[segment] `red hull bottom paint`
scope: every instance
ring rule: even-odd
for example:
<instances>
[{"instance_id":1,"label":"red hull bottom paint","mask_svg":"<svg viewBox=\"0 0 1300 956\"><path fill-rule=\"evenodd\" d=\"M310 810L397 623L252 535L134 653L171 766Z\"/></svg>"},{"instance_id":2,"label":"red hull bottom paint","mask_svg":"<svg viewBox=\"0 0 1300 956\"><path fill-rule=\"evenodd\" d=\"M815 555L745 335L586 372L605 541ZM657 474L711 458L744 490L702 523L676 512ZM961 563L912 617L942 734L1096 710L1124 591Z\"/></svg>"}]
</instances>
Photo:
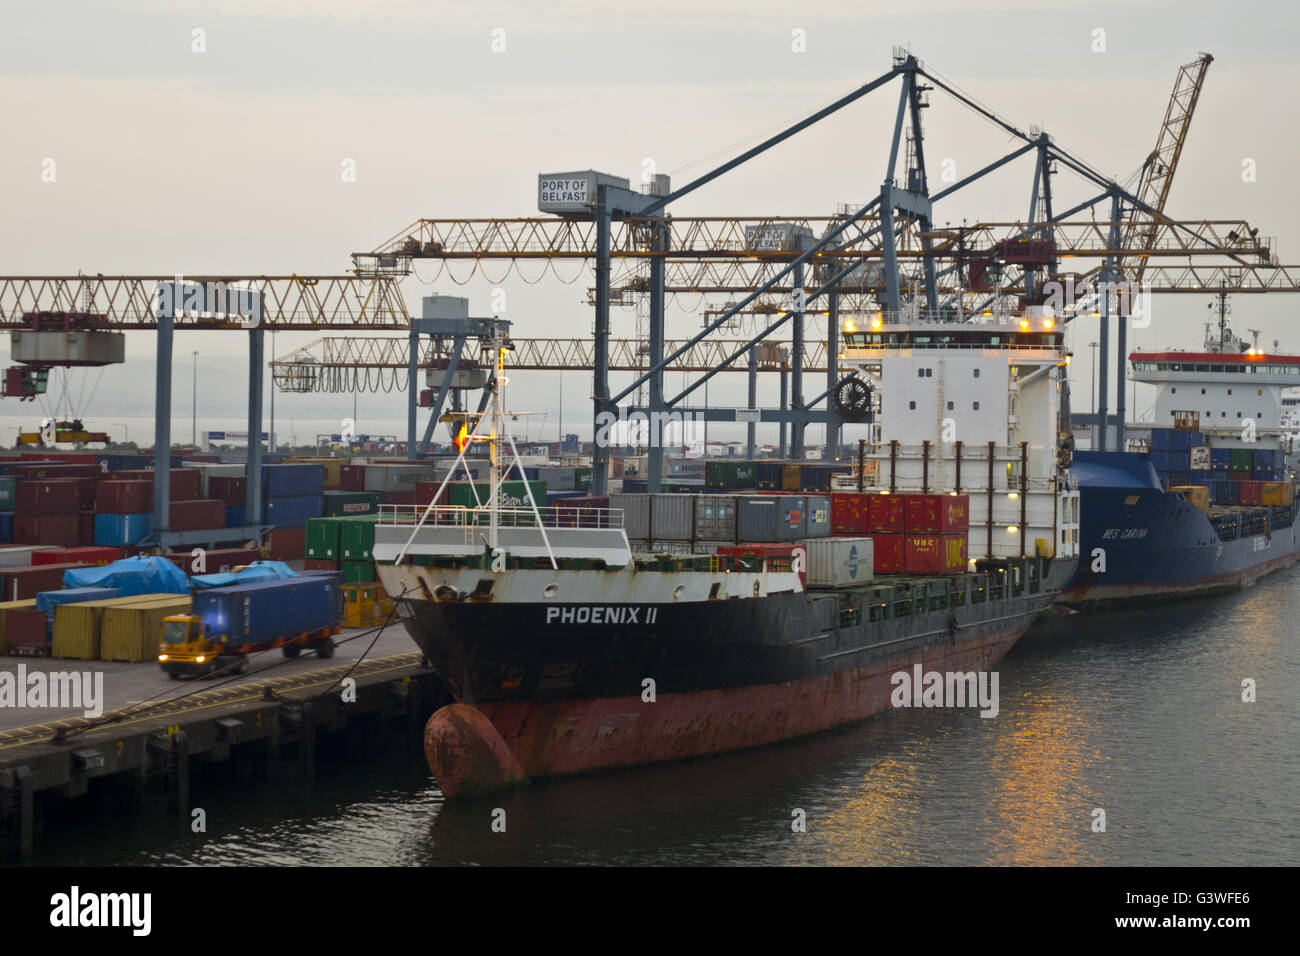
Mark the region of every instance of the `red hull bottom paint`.
<instances>
[{"instance_id":1,"label":"red hull bottom paint","mask_svg":"<svg viewBox=\"0 0 1300 956\"><path fill-rule=\"evenodd\" d=\"M1291 552L1275 558L1230 573L1184 581L1141 582L1122 585L1093 585L1082 588L1068 588L1061 592L1060 602L1070 606L1081 607L1116 604L1131 600L1177 600L1194 598L1209 594L1235 590L1252 585L1271 572L1290 566L1300 560L1300 553Z\"/></svg>"},{"instance_id":2,"label":"red hull bottom paint","mask_svg":"<svg viewBox=\"0 0 1300 956\"><path fill-rule=\"evenodd\" d=\"M480 794L518 783L513 766L532 779L691 758L765 745L816 733L881 713L891 708L892 674L911 670L918 660L914 653L901 653L866 666L785 683L679 694L660 694L654 703L633 697L482 704L478 709L459 704L443 708L431 717L425 733L426 758L445 796ZM1027 629L1026 625L954 647L931 648L919 661L925 671L955 672L990 671ZM486 715L491 724L471 718L463 712ZM515 764L500 755L498 739Z\"/></svg>"}]
</instances>

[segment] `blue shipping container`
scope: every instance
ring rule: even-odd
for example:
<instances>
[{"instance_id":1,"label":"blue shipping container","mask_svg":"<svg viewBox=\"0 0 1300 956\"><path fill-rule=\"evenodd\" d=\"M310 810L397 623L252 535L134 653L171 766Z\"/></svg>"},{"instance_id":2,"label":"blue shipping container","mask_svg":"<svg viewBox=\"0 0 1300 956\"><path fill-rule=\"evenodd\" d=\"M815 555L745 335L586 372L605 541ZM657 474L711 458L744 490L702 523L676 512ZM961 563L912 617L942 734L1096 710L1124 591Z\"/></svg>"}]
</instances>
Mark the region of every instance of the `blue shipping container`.
<instances>
[{"instance_id":1,"label":"blue shipping container","mask_svg":"<svg viewBox=\"0 0 1300 956\"><path fill-rule=\"evenodd\" d=\"M1213 447L1211 450L1211 460L1213 465L1218 466L1221 464L1226 468L1230 463L1231 459L1231 449L1224 447Z\"/></svg>"},{"instance_id":2,"label":"blue shipping container","mask_svg":"<svg viewBox=\"0 0 1300 956\"><path fill-rule=\"evenodd\" d=\"M1168 480L1167 484L1170 486L1186 486L1191 484L1190 472L1184 471L1171 471L1168 474Z\"/></svg>"},{"instance_id":3,"label":"blue shipping container","mask_svg":"<svg viewBox=\"0 0 1300 956\"><path fill-rule=\"evenodd\" d=\"M1160 428L1153 428L1151 434L1151 448L1157 450L1167 451L1172 448L1170 436L1172 429Z\"/></svg>"},{"instance_id":4,"label":"blue shipping container","mask_svg":"<svg viewBox=\"0 0 1300 956\"><path fill-rule=\"evenodd\" d=\"M101 546L123 546L136 544L152 532L153 513L147 513L122 515L98 513L95 516L95 544Z\"/></svg>"},{"instance_id":5,"label":"blue shipping container","mask_svg":"<svg viewBox=\"0 0 1300 956\"><path fill-rule=\"evenodd\" d=\"M805 530L807 538L831 537L830 498L826 496L810 496L805 497Z\"/></svg>"},{"instance_id":6,"label":"blue shipping container","mask_svg":"<svg viewBox=\"0 0 1300 956\"><path fill-rule=\"evenodd\" d=\"M310 464L289 463L264 465L262 469L262 494L267 498L284 498L314 496L319 497L323 492L323 466Z\"/></svg>"},{"instance_id":7,"label":"blue shipping container","mask_svg":"<svg viewBox=\"0 0 1300 956\"><path fill-rule=\"evenodd\" d=\"M1239 504L1239 483L1234 481L1216 481L1214 488L1214 502L1221 505L1234 505Z\"/></svg>"},{"instance_id":8,"label":"blue shipping container","mask_svg":"<svg viewBox=\"0 0 1300 956\"><path fill-rule=\"evenodd\" d=\"M1191 472L1191 479L1193 484L1208 484L1213 478L1213 471L1199 470L1193 469Z\"/></svg>"},{"instance_id":9,"label":"blue shipping container","mask_svg":"<svg viewBox=\"0 0 1300 956\"><path fill-rule=\"evenodd\" d=\"M1169 471L1186 472L1190 471L1190 451L1186 450L1174 450L1169 453Z\"/></svg>"},{"instance_id":10,"label":"blue shipping container","mask_svg":"<svg viewBox=\"0 0 1300 956\"><path fill-rule=\"evenodd\" d=\"M1205 442L1203 433L1197 431L1188 433L1189 435L1189 447L1194 448L1203 446Z\"/></svg>"},{"instance_id":11,"label":"blue shipping container","mask_svg":"<svg viewBox=\"0 0 1300 956\"><path fill-rule=\"evenodd\" d=\"M8 544L13 542L13 523L14 517L12 513L2 513L0 516L0 543Z\"/></svg>"},{"instance_id":12,"label":"blue shipping container","mask_svg":"<svg viewBox=\"0 0 1300 956\"><path fill-rule=\"evenodd\" d=\"M1190 449L1191 445L1191 432L1175 429L1169 429L1169 447L1171 451L1184 451Z\"/></svg>"},{"instance_id":13,"label":"blue shipping container","mask_svg":"<svg viewBox=\"0 0 1300 956\"><path fill-rule=\"evenodd\" d=\"M280 638L291 638L339 625L342 615L342 597L339 574L335 572L195 591L193 595L193 613L201 618L210 641L235 646L247 644L266 645Z\"/></svg>"},{"instance_id":14,"label":"blue shipping container","mask_svg":"<svg viewBox=\"0 0 1300 956\"><path fill-rule=\"evenodd\" d=\"M275 497L264 500L263 523L276 527L304 527L308 519L318 518L323 515L323 497L319 494L299 497Z\"/></svg>"},{"instance_id":15,"label":"blue shipping container","mask_svg":"<svg viewBox=\"0 0 1300 956\"><path fill-rule=\"evenodd\" d=\"M1153 449L1149 454L1151 463L1157 472L1167 472L1170 467L1170 452L1166 450Z\"/></svg>"},{"instance_id":16,"label":"blue shipping container","mask_svg":"<svg viewBox=\"0 0 1300 956\"><path fill-rule=\"evenodd\" d=\"M227 507L226 512L226 519L225 526L228 528L237 528L245 525L247 509L243 504L239 506Z\"/></svg>"}]
</instances>

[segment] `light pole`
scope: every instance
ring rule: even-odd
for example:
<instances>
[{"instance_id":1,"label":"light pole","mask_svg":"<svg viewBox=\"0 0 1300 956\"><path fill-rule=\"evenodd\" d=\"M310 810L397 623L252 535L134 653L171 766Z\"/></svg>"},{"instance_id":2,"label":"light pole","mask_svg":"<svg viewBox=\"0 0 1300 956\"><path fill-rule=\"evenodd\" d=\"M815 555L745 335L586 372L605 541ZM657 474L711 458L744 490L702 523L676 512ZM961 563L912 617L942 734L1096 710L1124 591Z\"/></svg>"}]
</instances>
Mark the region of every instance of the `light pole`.
<instances>
[{"instance_id":1,"label":"light pole","mask_svg":"<svg viewBox=\"0 0 1300 956\"><path fill-rule=\"evenodd\" d=\"M192 351L193 360L192 383L192 446L197 448L197 362L198 351Z\"/></svg>"},{"instance_id":2,"label":"light pole","mask_svg":"<svg viewBox=\"0 0 1300 956\"><path fill-rule=\"evenodd\" d=\"M1096 414L1096 353L1099 343L1094 341L1089 343L1090 350L1092 350L1091 363L1092 368L1091 373L1091 392L1090 413Z\"/></svg>"}]
</instances>

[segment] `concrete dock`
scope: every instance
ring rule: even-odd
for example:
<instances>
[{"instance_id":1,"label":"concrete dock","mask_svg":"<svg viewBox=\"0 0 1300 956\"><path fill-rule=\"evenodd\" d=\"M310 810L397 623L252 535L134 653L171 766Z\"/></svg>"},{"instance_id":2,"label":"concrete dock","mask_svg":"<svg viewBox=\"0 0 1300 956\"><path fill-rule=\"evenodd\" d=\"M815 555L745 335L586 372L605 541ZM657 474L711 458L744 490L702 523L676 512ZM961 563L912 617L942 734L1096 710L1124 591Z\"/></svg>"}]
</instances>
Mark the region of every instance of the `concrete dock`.
<instances>
[{"instance_id":1,"label":"concrete dock","mask_svg":"<svg viewBox=\"0 0 1300 956\"><path fill-rule=\"evenodd\" d=\"M343 630L333 658L324 661L310 654L287 660L278 649L251 656L247 674L206 680L172 681L155 664L0 657L0 674L70 672L103 675L102 717L87 719L79 708L0 707L0 859L32 858L43 796L83 797L110 782L138 795L141 810L187 816L191 761L222 762L243 755L308 774L314 770L317 733L339 731L360 717L399 725L391 730L418 736L425 719L443 702L444 688L400 625L387 627L376 639L373 631Z\"/></svg>"}]
</instances>

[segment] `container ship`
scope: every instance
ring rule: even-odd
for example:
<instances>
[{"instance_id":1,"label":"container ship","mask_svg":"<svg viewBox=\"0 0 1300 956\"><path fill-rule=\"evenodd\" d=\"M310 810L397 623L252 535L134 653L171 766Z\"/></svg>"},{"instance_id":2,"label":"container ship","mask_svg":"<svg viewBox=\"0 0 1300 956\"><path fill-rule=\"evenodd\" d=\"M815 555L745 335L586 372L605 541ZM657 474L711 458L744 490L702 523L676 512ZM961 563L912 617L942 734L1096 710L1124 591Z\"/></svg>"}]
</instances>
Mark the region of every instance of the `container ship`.
<instances>
[{"instance_id":1,"label":"container ship","mask_svg":"<svg viewBox=\"0 0 1300 956\"><path fill-rule=\"evenodd\" d=\"M1300 558L1300 536L1294 522L1295 479L1283 414L1283 391L1300 383L1300 356L1270 353L1233 336L1221 309L1218 329L1208 327L1202 351L1134 352L1130 357L1133 380L1156 386L1156 427L1130 435L1135 450L1120 452L1077 452L1073 458L1082 499L1080 565L1062 595L1062 602L1077 608L1097 608L1133 602L1188 598L1240 588Z\"/></svg>"},{"instance_id":2,"label":"container ship","mask_svg":"<svg viewBox=\"0 0 1300 956\"><path fill-rule=\"evenodd\" d=\"M425 750L432 772L447 797L471 796L537 779L700 756L787 740L872 716L890 708L898 673L987 673L1056 597L1077 563L1079 498L1057 444L1059 370L1065 361L1060 333L1024 320L950 323L913 316L894 323L877 314L868 333L846 327L845 358L867 403L872 439L862 446L845 488L828 494L792 494L785 480L819 468L758 462L753 476L781 474L777 488L720 494L633 494L543 508L523 482L524 506L507 507L499 493L506 452L512 451L499 384L467 447L487 443L493 465L483 500L457 507L438 491L423 506L385 506L373 531L376 569L407 630L448 685L456 701L434 712L425 729Z\"/></svg>"}]
</instances>

